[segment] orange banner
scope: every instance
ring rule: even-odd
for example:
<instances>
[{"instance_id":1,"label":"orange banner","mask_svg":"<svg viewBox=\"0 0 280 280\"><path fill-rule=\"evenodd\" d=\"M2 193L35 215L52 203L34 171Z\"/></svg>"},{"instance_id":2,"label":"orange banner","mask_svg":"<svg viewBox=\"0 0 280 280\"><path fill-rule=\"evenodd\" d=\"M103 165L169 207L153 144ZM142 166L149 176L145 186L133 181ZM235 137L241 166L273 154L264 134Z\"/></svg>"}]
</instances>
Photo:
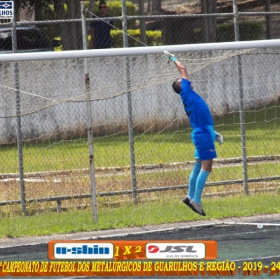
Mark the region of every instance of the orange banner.
<instances>
[{"instance_id":1,"label":"orange banner","mask_svg":"<svg viewBox=\"0 0 280 280\"><path fill-rule=\"evenodd\" d=\"M166 259L172 260L177 259L181 260L188 259L192 259L213 260L217 258L218 246L216 241L202 240L169 240L165 241L161 240L130 240L126 241L110 240L105 241L93 240L81 241L71 240L53 240L55 241L50 241L48 245L49 259L54 260L62 259L67 260L71 259L75 260L88 259L95 259L118 260L118 261L129 260Z\"/></svg>"},{"instance_id":2,"label":"orange banner","mask_svg":"<svg viewBox=\"0 0 280 280\"><path fill-rule=\"evenodd\" d=\"M122 277L127 276L185 276L190 275L195 276L204 274L206 270L203 260L214 260L217 258L218 246L216 241L200 240L132 240L125 241L113 240L54 240L49 242L48 247L48 253L50 261L41 262L33 261L0 261L0 277L11 277L15 276L22 277L30 277L73 276L118 276Z\"/></svg>"}]
</instances>

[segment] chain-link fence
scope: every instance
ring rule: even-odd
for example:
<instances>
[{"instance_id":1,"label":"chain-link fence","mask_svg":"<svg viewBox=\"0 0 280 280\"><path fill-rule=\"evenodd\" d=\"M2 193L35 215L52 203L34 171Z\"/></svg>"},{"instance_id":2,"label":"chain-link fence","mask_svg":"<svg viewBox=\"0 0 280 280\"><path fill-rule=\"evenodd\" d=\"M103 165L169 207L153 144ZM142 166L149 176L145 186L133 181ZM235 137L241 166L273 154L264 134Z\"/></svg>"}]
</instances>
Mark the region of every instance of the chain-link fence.
<instances>
[{"instance_id":1,"label":"chain-link fence","mask_svg":"<svg viewBox=\"0 0 280 280\"><path fill-rule=\"evenodd\" d=\"M188 184L187 179L193 165L193 146L189 137L191 130L179 97L172 92L171 85L179 74L173 65L169 65L161 51L156 54L113 55L109 52L101 53L95 55L62 59L45 59L52 54L47 52L44 59L38 60L34 56L14 62L7 62L0 59L1 100L0 119L1 166L0 194L1 216L16 215L20 213L37 214L47 213L54 210L60 212L66 209L86 209L92 207L96 210L96 195L98 209L105 208L107 214L113 217L117 208L123 206L129 211L123 213L123 220L134 219L137 208L129 212L130 206L170 197L183 198ZM265 192L277 190L279 161L277 140L279 136L279 47L256 48L233 50L180 51L177 55L186 64L195 89L209 104L215 120L215 129L224 135L225 143L221 146L217 146L218 158L204 193L208 197L220 197L228 194ZM172 41L184 37L188 40L192 36L198 42L210 42L210 30L206 41L203 24L205 18L212 20L212 16L197 19L201 24L192 29L189 24L181 24L192 30L192 34L185 32L175 20L176 15L147 15L146 29L152 21L155 25L160 21L162 45L191 43L195 41ZM48 26L77 26L77 33L69 32L69 37L78 39L79 44L83 45L83 34L80 20L58 22L43 22ZM226 24L222 29L225 35L234 37L222 37L221 41L235 40L239 33L242 41L242 29L231 24L232 36ZM227 24L233 23L232 4L221 8ZM192 10L185 14L180 14L177 19L183 22L195 19L198 15ZM62 48L66 50L62 32L47 37L62 40ZM177 7L162 1L162 8L171 9ZM193 3L188 4L199 13L200 5ZM262 28L267 23L266 16L262 15ZM266 29L262 29L261 38L265 39ZM271 0L271 8L278 5ZM264 9L264 6L257 6L253 9ZM247 37L254 32L246 30ZM242 10L247 13L253 6ZM278 15L268 15L276 20ZM250 1L252 5L262 1ZM238 16L240 24L243 14ZM38 24L43 31L42 21ZM218 25L215 33L218 39ZM164 27L169 28L168 34ZM158 216L162 215L159 209Z\"/></svg>"},{"instance_id":2,"label":"chain-link fence","mask_svg":"<svg viewBox=\"0 0 280 280\"><path fill-rule=\"evenodd\" d=\"M193 163L193 147L189 137L190 129L180 98L171 89L172 81L179 76L174 66L168 64L162 54L95 57L86 59L88 74L85 82L84 59L38 60L1 63L1 156L2 160L1 203L9 213L21 210L12 203L24 205L23 211L39 212L54 209L88 207L92 202L92 188L96 191L99 207L108 206L137 204L144 201L156 199L159 193L166 192L181 197L187 189L187 178ZM263 181L271 183L278 179L278 170L277 141L279 130L279 48L254 48L253 49L189 52L177 54L186 65L195 88L210 106L215 120L215 128L225 136L225 143L217 148L219 157L216 161L217 167L213 173L208 185L214 187L205 192L214 195L225 192L253 192L265 189ZM22 150L17 146L20 131ZM18 175L19 168L24 171L21 179ZM31 210L33 204L40 205Z\"/></svg>"},{"instance_id":3,"label":"chain-link fence","mask_svg":"<svg viewBox=\"0 0 280 280\"><path fill-rule=\"evenodd\" d=\"M111 37L113 48L123 47L123 30L128 36L128 47L141 46L188 44L207 42L222 42L239 40L244 41L251 40L276 39L280 37L279 31L280 5L280 0L254 0L248 1L238 0L211 1L211 4L204 0L198 1L188 0L190 1L152 0L146 1L142 0L132 1L107 1L106 13L109 17L106 23L112 22ZM61 0L51 1L29 1L29 5L24 5L24 1L17 0L15 4L17 17L16 25L18 30L18 50L36 49L48 46L57 50L72 50L83 49L83 44L81 20L81 6L79 1L65 1ZM92 47L90 43L91 38L90 27L91 22L100 22L104 19L100 16L99 1L84 1L88 36L88 48ZM12 41L6 31L0 36L0 50L12 50ZM11 22L2 19L2 25L9 29ZM44 40L33 30L32 26L40 29Z\"/></svg>"}]
</instances>

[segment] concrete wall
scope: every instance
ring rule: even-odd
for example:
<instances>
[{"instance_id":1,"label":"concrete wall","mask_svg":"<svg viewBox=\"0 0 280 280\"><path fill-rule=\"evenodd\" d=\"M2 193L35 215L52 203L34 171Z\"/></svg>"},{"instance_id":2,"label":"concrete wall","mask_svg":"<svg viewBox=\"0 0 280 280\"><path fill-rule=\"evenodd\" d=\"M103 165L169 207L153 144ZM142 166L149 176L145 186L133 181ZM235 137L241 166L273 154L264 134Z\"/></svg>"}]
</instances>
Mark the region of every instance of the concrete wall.
<instances>
[{"instance_id":1,"label":"concrete wall","mask_svg":"<svg viewBox=\"0 0 280 280\"><path fill-rule=\"evenodd\" d=\"M124 58L97 58L88 60L89 66L92 118L95 133L108 135L126 130L128 109L126 92L127 88L131 89L133 117L134 126L142 130L157 126L171 125L174 121L185 122L186 116L179 95L173 92L171 85L174 79L178 76L178 72L174 65L163 64L167 61L161 56L130 57L128 67ZM20 104L23 138L27 140L39 138L60 138L64 139L86 135L87 119L87 104L86 104L83 60L67 60L31 62L19 62L19 74ZM238 64L237 57L231 57L209 65L197 72L192 73L193 66L189 68L190 78L197 92L206 100L215 116L239 110L240 79L238 77ZM251 108L277 99L280 94L279 86L280 78L279 58L277 54L262 54L253 52L242 56L241 62L243 94L245 108ZM16 139L15 70L13 63L0 64L0 143L11 143ZM203 65L203 60L198 59L195 63ZM273 49L267 49L262 52L273 53ZM192 64L191 60L185 60L188 67ZM130 73L130 80L127 79L127 73ZM184 58L183 54L177 56Z\"/></svg>"}]
</instances>

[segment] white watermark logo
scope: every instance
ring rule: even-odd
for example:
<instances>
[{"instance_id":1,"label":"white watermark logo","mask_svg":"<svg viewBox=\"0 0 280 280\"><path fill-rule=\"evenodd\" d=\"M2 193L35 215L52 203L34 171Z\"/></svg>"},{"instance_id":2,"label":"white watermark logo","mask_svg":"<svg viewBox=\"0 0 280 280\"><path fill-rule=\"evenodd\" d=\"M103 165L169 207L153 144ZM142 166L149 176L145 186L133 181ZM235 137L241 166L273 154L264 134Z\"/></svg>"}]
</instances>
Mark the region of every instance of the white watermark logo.
<instances>
[{"instance_id":1,"label":"white watermark logo","mask_svg":"<svg viewBox=\"0 0 280 280\"><path fill-rule=\"evenodd\" d=\"M0 19L13 19L14 16L13 7L14 2L12 1L0 1Z\"/></svg>"}]
</instances>

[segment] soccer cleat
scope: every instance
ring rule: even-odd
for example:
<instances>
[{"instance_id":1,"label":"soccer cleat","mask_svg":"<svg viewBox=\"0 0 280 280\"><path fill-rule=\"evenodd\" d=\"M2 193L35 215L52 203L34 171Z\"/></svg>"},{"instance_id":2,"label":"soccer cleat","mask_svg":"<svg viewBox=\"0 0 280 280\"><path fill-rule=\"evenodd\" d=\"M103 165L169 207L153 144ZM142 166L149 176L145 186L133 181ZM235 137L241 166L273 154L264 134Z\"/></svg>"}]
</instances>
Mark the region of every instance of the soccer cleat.
<instances>
[{"instance_id":1,"label":"soccer cleat","mask_svg":"<svg viewBox=\"0 0 280 280\"><path fill-rule=\"evenodd\" d=\"M191 210L192 210L197 213L198 213L195 208L194 208L192 204L190 204L191 201L187 195L183 200L183 201L187 206L191 208Z\"/></svg>"},{"instance_id":2,"label":"soccer cleat","mask_svg":"<svg viewBox=\"0 0 280 280\"><path fill-rule=\"evenodd\" d=\"M203 209L202 206L202 204L200 203L196 203L192 200L189 202L190 206L193 210L194 211L199 214L203 216L206 216L206 214Z\"/></svg>"},{"instance_id":3,"label":"soccer cleat","mask_svg":"<svg viewBox=\"0 0 280 280\"><path fill-rule=\"evenodd\" d=\"M188 207L190 204L190 200L188 196L186 196L183 200L183 201Z\"/></svg>"}]
</instances>

